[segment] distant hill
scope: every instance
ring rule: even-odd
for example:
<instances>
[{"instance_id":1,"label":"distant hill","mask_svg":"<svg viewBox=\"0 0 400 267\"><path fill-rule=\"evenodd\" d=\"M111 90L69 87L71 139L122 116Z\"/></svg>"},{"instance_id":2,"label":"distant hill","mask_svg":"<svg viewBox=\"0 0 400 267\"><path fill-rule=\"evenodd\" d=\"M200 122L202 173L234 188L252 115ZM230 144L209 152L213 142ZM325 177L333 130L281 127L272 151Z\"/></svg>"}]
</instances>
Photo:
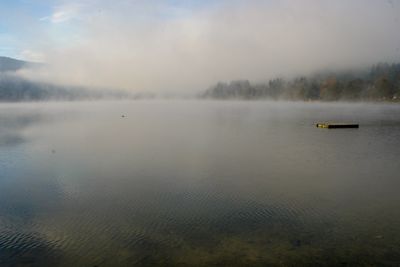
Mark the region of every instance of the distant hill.
<instances>
[{"instance_id":1,"label":"distant hill","mask_svg":"<svg viewBox=\"0 0 400 267\"><path fill-rule=\"evenodd\" d=\"M16 71L23 68L27 66L29 66L30 62L28 62L11 58L7 57L4 57L0 56L0 72L5 72Z\"/></svg>"},{"instance_id":2,"label":"distant hill","mask_svg":"<svg viewBox=\"0 0 400 267\"><path fill-rule=\"evenodd\" d=\"M75 86L62 86L48 83L31 81L32 80L25 79L17 75L16 72L21 69L42 66L40 63L35 63L4 57L0 57L0 102L38 101L51 100L82 100L89 99L112 98L124 98L131 97L127 92L107 89L93 89Z\"/></svg>"},{"instance_id":3,"label":"distant hill","mask_svg":"<svg viewBox=\"0 0 400 267\"><path fill-rule=\"evenodd\" d=\"M40 63L25 61L11 58L7 57L0 56L0 73L9 72L13 72L26 68L35 68L40 67L45 65L41 63Z\"/></svg>"},{"instance_id":4,"label":"distant hill","mask_svg":"<svg viewBox=\"0 0 400 267\"><path fill-rule=\"evenodd\" d=\"M302 76L291 79L277 78L264 83L251 83L247 80L233 81L227 83L221 81L207 90L200 96L204 98L223 99L270 99L311 101L315 100L324 101L387 101L400 102L400 64L379 63L363 71L325 72L307 76Z\"/></svg>"}]
</instances>

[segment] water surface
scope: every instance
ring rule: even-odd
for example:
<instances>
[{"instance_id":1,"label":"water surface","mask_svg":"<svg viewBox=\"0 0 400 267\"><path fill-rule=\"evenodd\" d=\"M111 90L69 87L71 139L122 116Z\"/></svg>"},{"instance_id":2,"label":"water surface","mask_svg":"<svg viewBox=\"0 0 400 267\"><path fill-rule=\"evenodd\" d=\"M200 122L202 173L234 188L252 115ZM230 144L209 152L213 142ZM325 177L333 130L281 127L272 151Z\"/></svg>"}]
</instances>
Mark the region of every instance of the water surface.
<instances>
[{"instance_id":1,"label":"water surface","mask_svg":"<svg viewBox=\"0 0 400 267\"><path fill-rule=\"evenodd\" d=\"M397 266L400 262L400 106L387 104L343 104L205 101L123 101L107 102L0 104L0 266L301 266ZM325 121L359 122L360 129L317 129L313 123Z\"/></svg>"}]
</instances>

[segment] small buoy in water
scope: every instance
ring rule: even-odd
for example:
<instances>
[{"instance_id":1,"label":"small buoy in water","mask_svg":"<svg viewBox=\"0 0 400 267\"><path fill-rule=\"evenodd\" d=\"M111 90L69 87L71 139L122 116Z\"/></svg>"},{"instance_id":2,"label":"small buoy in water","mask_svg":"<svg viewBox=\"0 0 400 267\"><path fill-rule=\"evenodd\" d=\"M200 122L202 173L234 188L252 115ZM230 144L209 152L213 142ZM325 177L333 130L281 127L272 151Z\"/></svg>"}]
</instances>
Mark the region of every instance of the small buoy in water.
<instances>
[{"instance_id":1,"label":"small buoy in water","mask_svg":"<svg viewBox=\"0 0 400 267\"><path fill-rule=\"evenodd\" d=\"M316 127L321 128L330 128L328 129L335 128L359 128L359 124L349 123L318 123L317 122Z\"/></svg>"},{"instance_id":2,"label":"small buoy in water","mask_svg":"<svg viewBox=\"0 0 400 267\"><path fill-rule=\"evenodd\" d=\"M121 115L122 118L125 118L125 115Z\"/></svg>"}]
</instances>

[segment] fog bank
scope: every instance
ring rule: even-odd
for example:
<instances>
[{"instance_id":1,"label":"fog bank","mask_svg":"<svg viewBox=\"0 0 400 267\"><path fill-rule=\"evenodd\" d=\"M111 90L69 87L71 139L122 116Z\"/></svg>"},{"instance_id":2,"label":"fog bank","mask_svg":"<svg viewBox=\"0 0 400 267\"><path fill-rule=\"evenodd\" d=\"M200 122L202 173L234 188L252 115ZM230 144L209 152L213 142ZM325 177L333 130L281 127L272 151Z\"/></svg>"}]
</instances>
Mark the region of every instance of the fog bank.
<instances>
[{"instance_id":1,"label":"fog bank","mask_svg":"<svg viewBox=\"0 0 400 267\"><path fill-rule=\"evenodd\" d=\"M132 91L148 91L162 93L195 93L219 81L248 79L257 83L281 76L305 75L321 69L352 69L368 66L380 62L400 62L400 3L395 1L362 0L346 1L289 0L277 1L207 1L194 7L183 4L172 6L163 1L120 1L113 3L103 0L74 1L59 1L53 12L31 27L42 28L44 22L54 25L52 31L34 31L44 33L32 42L32 53L41 55L43 60L48 64L46 68L20 71L20 74L31 79L68 85L121 88ZM56 31L62 28L68 28L68 35L60 38Z\"/></svg>"}]
</instances>

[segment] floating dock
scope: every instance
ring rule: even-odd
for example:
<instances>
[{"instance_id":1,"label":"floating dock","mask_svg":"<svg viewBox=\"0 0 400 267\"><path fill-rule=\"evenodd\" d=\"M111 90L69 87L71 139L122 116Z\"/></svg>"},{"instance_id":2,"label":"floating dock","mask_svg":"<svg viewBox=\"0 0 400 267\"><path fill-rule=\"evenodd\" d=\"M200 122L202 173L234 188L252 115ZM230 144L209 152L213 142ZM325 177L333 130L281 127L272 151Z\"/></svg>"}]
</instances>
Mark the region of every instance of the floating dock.
<instances>
[{"instance_id":1,"label":"floating dock","mask_svg":"<svg viewBox=\"0 0 400 267\"><path fill-rule=\"evenodd\" d=\"M335 128L359 128L359 124L351 123L318 123L317 122L316 127L321 128L330 128L328 129Z\"/></svg>"}]
</instances>

